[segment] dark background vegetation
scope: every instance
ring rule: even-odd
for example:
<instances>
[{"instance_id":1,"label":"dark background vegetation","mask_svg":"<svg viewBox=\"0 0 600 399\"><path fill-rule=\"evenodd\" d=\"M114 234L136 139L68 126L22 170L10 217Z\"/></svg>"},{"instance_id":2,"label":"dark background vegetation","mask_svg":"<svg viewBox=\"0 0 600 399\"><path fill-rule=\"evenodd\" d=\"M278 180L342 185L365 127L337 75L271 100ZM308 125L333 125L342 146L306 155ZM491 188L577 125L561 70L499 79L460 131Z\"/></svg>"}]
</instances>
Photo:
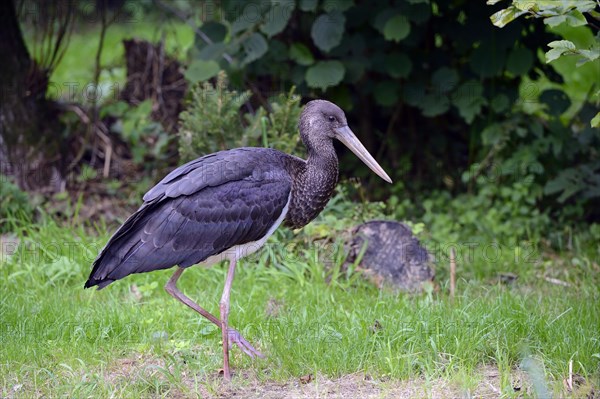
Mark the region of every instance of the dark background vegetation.
<instances>
[{"instance_id":1,"label":"dark background vegetation","mask_svg":"<svg viewBox=\"0 0 600 399\"><path fill-rule=\"evenodd\" d=\"M598 109L598 9L593 1L564 2L559 6L537 1L525 11L507 2L441 1L414 0L382 2L312 1L240 2L143 1L33 2L12 0L1 4L2 110L1 143L3 213L22 208L26 213L41 204L55 213L68 213L61 200L82 198L96 217L120 199L126 207L137 203L139 193L182 160L236 145L269 145L289 151L303 151L296 144L295 120L301 104L313 98L326 98L345 108L352 128L390 174L395 183L391 188L381 184L353 157L342 150L342 175L363 178L363 188L351 191L351 199L385 200L391 214L401 218L423 218L433 228L451 228L491 237L538 238L548 232L588 226L597 234L600 188ZM549 64L545 56L549 42L568 39L578 47ZM501 29L489 17L504 9L507 25ZM181 29L193 35L187 47L177 43ZM223 92L231 96L221 116L219 108ZM36 195L34 202L23 200L22 190ZM220 70L228 75L219 86L216 77ZM123 33L107 45L112 30ZM189 110L182 126L179 116L183 109ZM589 62L579 65L584 54Z\"/></svg>"}]
</instances>

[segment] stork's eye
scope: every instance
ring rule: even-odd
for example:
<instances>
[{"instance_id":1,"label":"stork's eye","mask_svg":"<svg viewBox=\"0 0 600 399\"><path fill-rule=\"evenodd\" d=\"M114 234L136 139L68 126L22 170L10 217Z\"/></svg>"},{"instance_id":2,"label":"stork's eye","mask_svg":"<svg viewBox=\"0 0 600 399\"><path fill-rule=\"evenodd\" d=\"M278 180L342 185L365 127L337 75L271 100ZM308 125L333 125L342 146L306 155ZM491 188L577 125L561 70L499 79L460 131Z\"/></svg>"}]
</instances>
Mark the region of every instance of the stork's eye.
<instances>
[{"instance_id":1,"label":"stork's eye","mask_svg":"<svg viewBox=\"0 0 600 399\"><path fill-rule=\"evenodd\" d=\"M335 122L336 120L336 118L335 117L330 115L331 116L328 116L329 123L330 122Z\"/></svg>"}]
</instances>

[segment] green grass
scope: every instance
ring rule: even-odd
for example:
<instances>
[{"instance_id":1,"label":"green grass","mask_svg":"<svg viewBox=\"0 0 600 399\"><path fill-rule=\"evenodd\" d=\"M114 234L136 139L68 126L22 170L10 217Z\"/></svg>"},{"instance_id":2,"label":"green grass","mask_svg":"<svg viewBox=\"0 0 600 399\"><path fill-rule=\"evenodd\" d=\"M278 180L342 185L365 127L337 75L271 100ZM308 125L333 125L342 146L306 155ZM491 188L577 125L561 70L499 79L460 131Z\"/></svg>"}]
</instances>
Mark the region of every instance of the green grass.
<instances>
[{"instance_id":1,"label":"green grass","mask_svg":"<svg viewBox=\"0 0 600 399\"><path fill-rule=\"evenodd\" d=\"M157 21L152 17L145 16L140 20L134 19L126 23L111 24L107 29L101 56L101 64L102 70L99 84L100 88L99 99L104 102L118 97L126 82L125 51L122 41L135 38L158 44L164 36L165 42L165 53L180 60L186 59L188 49L193 45L194 39L193 29L184 23L176 21L163 22ZM93 85L96 55L100 39L101 24L91 25L75 26L63 58L51 75L48 95L57 99L80 102L87 104L90 100L86 91L88 85ZM26 29L25 34L28 47L32 54L37 54L36 46L30 26Z\"/></svg>"},{"instance_id":2,"label":"green grass","mask_svg":"<svg viewBox=\"0 0 600 399\"><path fill-rule=\"evenodd\" d=\"M356 275L339 271L341 251L321 246L300 244L295 250L278 244L292 235L284 232L275 236L268 249L241 264L232 289L231 324L268 356L265 360L252 361L235 348L232 362L234 370L252 370L260 381L287 381L311 373L333 378L359 371L388 382L418 377L456 381L466 390L484 364L498 367L502 375L502 391L507 398L514 395L509 376L511 371L532 362L542 368L543 384L555 391L560 390L571 358L576 372L598 387L600 353L598 332L600 325L598 274L589 258L571 266L570 288L550 284L539 276L548 262L528 266L530 270L509 286L496 283L494 270L518 270L512 253L489 265L476 250L472 260L460 264L457 299L453 302L447 296L445 273L438 273L441 290L413 296L375 288ZM108 397L170 396L175 391L191 396L216 389L214 376L221 365L220 335L215 327L166 294L163 289L171 270L131 276L100 291L82 290L91 262L108 235L100 228L99 239L80 225L60 227L49 219L41 224L13 226L22 241L16 254L0 263L1 301L0 382L3 396L35 396ZM184 292L216 314L225 274L224 266L209 268L192 268L182 275L179 285ZM135 372L125 379L126 359L150 364L151 374ZM372 328L377 319L383 328ZM333 269L326 268L323 263L333 263Z\"/></svg>"}]
</instances>

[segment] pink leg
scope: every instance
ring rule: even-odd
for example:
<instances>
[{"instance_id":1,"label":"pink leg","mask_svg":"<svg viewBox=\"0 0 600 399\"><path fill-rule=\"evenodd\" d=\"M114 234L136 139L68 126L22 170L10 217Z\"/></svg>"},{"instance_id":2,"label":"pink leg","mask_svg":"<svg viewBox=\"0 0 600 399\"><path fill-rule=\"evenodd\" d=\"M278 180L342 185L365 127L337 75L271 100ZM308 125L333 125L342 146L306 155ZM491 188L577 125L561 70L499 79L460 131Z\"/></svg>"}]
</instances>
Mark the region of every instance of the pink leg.
<instances>
[{"instance_id":1,"label":"pink leg","mask_svg":"<svg viewBox=\"0 0 600 399\"><path fill-rule=\"evenodd\" d=\"M230 305L230 293L231 287L235 273L236 261L232 259L229 264L226 280L220 303L221 327L222 333L223 349L224 365L223 367L225 380L230 380L231 376L229 366L229 343L228 320Z\"/></svg>"},{"instance_id":2,"label":"pink leg","mask_svg":"<svg viewBox=\"0 0 600 399\"><path fill-rule=\"evenodd\" d=\"M173 297L197 312L210 321L220 327L221 327L221 323L219 319L198 305L180 291L179 290L176 285L177 282L184 270L183 268L177 268L177 269L173 276L169 280L165 286L165 290Z\"/></svg>"},{"instance_id":3,"label":"pink leg","mask_svg":"<svg viewBox=\"0 0 600 399\"><path fill-rule=\"evenodd\" d=\"M176 284L184 269L182 268L178 268L166 285L165 289L169 294L201 315L223 330L223 323L216 317L201 307L186 296L177 288ZM244 353L253 358L256 356L264 358L263 354L255 349L249 342L245 340L237 330L230 328L226 328L227 334L223 334L224 352L225 354L225 347L235 343ZM233 274L227 287L230 272L232 272L230 263L230 269L228 273L226 284L223 294L225 296L225 289L227 289L227 314L229 310L229 292L233 278ZM235 261L232 266L235 270Z\"/></svg>"}]
</instances>

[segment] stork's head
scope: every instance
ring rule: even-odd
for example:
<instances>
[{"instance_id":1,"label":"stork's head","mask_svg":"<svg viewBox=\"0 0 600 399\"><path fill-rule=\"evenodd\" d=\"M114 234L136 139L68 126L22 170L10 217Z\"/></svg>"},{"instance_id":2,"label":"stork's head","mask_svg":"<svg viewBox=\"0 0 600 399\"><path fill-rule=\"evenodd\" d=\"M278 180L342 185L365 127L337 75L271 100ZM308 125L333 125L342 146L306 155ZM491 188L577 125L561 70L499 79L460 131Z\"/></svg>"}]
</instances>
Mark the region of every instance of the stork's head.
<instances>
[{"instance_id":1,"label":"stork's head","mask_svg":"<svg viewBox=\"0 0 600 399\"><path fill-rule=\"evenodd\" d=\"M339 140L347 147L376 174L389 183L393 183L390 178L362 144L348 126L345 114L341 108L331 102L324 100L314 100L307 103L300 116L299 125L300 135L302 140L308 148L318 151L318 143L335 139Z\"/></svg>"}]
</instances>

